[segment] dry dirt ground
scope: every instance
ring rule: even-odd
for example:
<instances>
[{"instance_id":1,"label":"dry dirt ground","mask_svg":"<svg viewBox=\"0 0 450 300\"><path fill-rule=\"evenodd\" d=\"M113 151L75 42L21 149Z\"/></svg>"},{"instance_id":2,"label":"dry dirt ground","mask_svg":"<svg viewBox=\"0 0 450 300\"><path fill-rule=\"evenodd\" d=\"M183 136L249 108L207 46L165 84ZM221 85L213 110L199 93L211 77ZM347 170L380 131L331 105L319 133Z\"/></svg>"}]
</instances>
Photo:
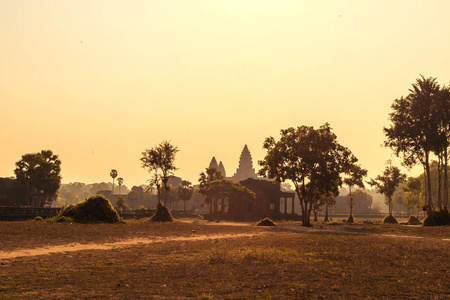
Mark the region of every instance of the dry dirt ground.
<instances>
[{"instance_id":1,"label":"dry dirt ground","mask_svg":"<svg viewBox=\"0 0 450 300\"><path fill-rule=\"evenodd\" d=\"M165 224L153 224L144 219L120 225L102 224L61 224L26 222L0 222L0 299L381 299L450 299L450 227L430 227L395 225L328 225L318 222L311 228L304 228L297 222L284 222L275 227L263 228L243 223L209 223L201 221L188 220Z\"/></svg>"}]
</instances>

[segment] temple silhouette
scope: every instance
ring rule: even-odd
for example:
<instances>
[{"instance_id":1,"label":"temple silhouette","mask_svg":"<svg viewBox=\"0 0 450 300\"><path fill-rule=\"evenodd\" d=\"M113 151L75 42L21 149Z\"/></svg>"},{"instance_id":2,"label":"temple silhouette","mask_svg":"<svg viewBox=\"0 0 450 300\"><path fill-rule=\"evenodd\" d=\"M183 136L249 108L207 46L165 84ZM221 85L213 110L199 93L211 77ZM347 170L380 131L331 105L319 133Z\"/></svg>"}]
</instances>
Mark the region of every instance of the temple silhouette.
<instances>
[{"instance_id":1,"label":"temple silhouette","mask_svg":"<svg viewBox=\"0 0 450 300\"><path fill-rule=\"evenodd\" d=\"M273 182L273 180L260 178L257 175L253 165L252 157L247 145L245 145L241 153L239 160L239 164L233 176L226 177L226 170L221 160L218 164L215 157L212 158L209 167L220 171L225 179L237 182L255 192L256 198L251 205L243 205L236 199L227 199L221 205L217 213L223 219L241 221L253 221L268 217L272 219L296 219L299 217L295 214L294 203L295 193L291 192L283 192L279 182ZM215 218L215 216L208 215L207 218L211 219Z\"/></svg>"}]
</instances>

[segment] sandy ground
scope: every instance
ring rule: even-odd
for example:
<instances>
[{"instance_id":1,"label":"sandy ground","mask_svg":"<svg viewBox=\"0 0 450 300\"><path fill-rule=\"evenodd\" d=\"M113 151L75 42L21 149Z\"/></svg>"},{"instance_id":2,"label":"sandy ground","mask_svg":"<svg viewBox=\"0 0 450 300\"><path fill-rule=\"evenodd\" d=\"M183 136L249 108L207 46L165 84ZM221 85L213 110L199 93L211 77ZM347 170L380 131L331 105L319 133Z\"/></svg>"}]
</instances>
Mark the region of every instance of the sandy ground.
<instances>
[{"instance_id":1,"label":"sandy ground","mask_svg":"<svg viewBox=\"0 0 450 300\"><path fill-rule=\"evenodd\" d=\"M219 235L200 235L185 237L174 236L170 237L154 238L134 238L111 243L91 243L87 244L73 243L63 245L49 246L44 247L27 249L12 251L0 251L0 260L14 259L21 257L26 257L59 253L80 251L85 250L108 250L138 245L169 242L173 241L178 242L209 240L214 240L247 237L252 237L257 234L221 234Z\"/></svg>"}]
</instances>

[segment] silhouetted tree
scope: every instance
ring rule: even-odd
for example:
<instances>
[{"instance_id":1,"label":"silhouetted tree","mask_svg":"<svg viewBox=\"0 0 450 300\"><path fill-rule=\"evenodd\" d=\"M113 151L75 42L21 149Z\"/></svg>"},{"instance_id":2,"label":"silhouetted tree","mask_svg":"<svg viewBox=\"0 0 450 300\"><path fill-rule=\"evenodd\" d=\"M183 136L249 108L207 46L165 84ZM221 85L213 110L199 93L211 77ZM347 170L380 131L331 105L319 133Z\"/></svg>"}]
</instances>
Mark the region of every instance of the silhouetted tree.
<instances>
[{"instance_id":1,"label":"silhouetted tree","mask_svg":"<svg viewBox=\"0 0 450 300\"><path fill-rule=\"evenodd\" d=\"M403 189L406 194L405 203L408 208L415 207L417 208L417 217L419 217L420 207L421 209L422 187L422 182L420 176L416 177L410 177L406 179L405 185Z\"/></svg>"},{"instance_id":2,"label":"silhouetted tree","mask_svg":"<svg viewBox=\"0 0 450 300\"><path fill-rule=\"evenodd\" d=\"M406 175L401 173L399 168L393 166L389 163L386 167L382 175L378 175L375 179L372 179L367 183L372 186L376 189L378 193L382 194L386 197L389 207L389 215L392 215L392 197L398 186L402 182L406 179Z\"/></svg>"},{"instance_id":3,"label":"silhouetted tree","mask_svg":"<svg viewBox=\"0 0 450 300\"><path fill-rule=\"evenodd\" d=\"M334 194L338 194L338 189L342 184L341 173L347 173L351 165L357 162L356 158L349 150L338 143L336 135L332 133L330 125L327 122L318 129L306 126L281 130L281 138L277 143L273 137L266 138L263 146L267 151L265 158L258 162L262 168L258 171L259 175L271 178L277 181L283 182L289 180L293 183L297 195L299 199L302 212L302 222L303 226L310 226L310 215L314 205L320 195Z\"/></svg>"},{"instance_id":4,"label":"silhouetted tree","mask_svg":"<svg viewBox=\"0 0 450 300\"><path fill-rule=\"evenodd\" d=\"M361 188L364 188L364 184L363 179L367 174L367 170L363 169L358 165L356 164L352 164L354 165L351 165L347 174L346 178L344 178L344 182L349 188L349 208L350 206L349 219L351 215L352 217L353 211L353 206L352 187L356 185Z\"/></svg>"},{"instance_id":5,"label":"silhouetted tree","mask_svg":"<svg viewBox=\"0 0 450 300\"><path fill-rule=\"evenodd\" d=\"M361 213L363 212L367 213L372 211L371 208L373 201L373 200L372 196L363 190L359 189L355 191L352 193L353 210ZM348 203L346 204L350 205L350 199L349 195L347 195Z\"/></svg>"},{"instance_id":6,"label":"silhouetted tree","mask_svg":"<svg viewBox=\"0 0 450 300\"><path fill-rule=\"evenodd\" d=\"M124 178L120 177L116 180L118 180L119 190L119 195L121 192L121 186L123 183L123 179Z\"/></svg>"},{"instance_id":7,"label":"silhouetted tree","mask_svg":"<svg viewBox=\"0 0 450 300\"><path fill-rule=\"evenodd\" d=\"M222 173L212 166L211 168L206 168L206 172L202 172L201 171L199 179L200 187L201 189L206 183L211 181L223 179L223 177ZM212 215L213 211L213 205L214 207L214 213L217 213L218 206L217 203L218 200L209 194L208 195L204 194L205 198L205 203L210 205L209 206L210 210L210 215Z\"/></svg>"},{"instance_id":8,"label":"silhouetted tree","mask_svg":"<svg viewBox=\"0 0 450 300\"><path fill-rule=\"evenodd\" d=\"M125 210L128 209L128 206L125 199L123 197L119 196L117 199L115 206L116 209L121 209Z\"/></svg>"},{"instance_id":9,"label":"silhouetted tree","mask_svg":"<svg viewBox=\"0 0 450 300\"><path fill-rule=\"evenodd\" d=\"M113 169L112 171L111 169L110 175L113 179L112 192L111 194L114 194L114 182L115 178L119 175L118 174L117 170Z\"/></svg>"},{"instance_id":10,"label":"silhouetted tree","mask_svg":"<svg viewBox=\"0 0 450 300\"><path fill-rule=\"evenodd\" d=\"M190 200L193 194L193 188L191 182L190 182L186 180L182 180L181 186L179 187L178 188L178 194L179 198L183 201L184 204L183 207L184 213L186 210L186 202Z\"/></svg>"},{"instance_id":11,"label":"silhouetted tree","mask_svg":"<svg viewBox=\"0 0 450 300\"><path fill-rule=\"evenodd\" d=\"M179 149L175 146L171 145L169 141L164 141L153 148L145 150L142 154L141 160L143 168L148 170L148 172L152 174L152 178L149 181L149 187L151 188L155 186L157 187L158 202L161 202L161 194L162 188L165 192L169 189L167 184L169 177L173 175L173 172L177 169L174 164L175 156ZM165 193L164 201L164 205L165 205L167 193Z\"/></svg>"},{"instance_id":12,"label":"silhouetted tree","mask_svg":"<svg viewBox=\"0 0 450 300\"><path fill-rule=\"evenodd\" d=\"M31 153L23 155L21 160L19 160L16 164L15 174L18 181L27 186L29 192L28 199L28 204L31 205L41 207L46 204L50 204L57 197L57 193L61 182L60 169L61 162L55 154L50 150L43 150L38 153Z\"/></svg>"},{"instance_id":13,"label":"silhouetted tree","mask_svg":"<svg viewBox=\"0 0 450 300\"><path fill-rule=\"evenodd\" d=\"M421 75L412 86L409 95L395 100L391 107L393 111L390 115L391 126L383 129L387 139L384 143L386 147L390 147L398 157L402 158L402 164L410 168L418 162L423 165L425 177L425 195L428 213L434 209L432 198L432 190L430 174L430 154L435 153L439 159L439 164L446 165L442 168L446 169L448 155L450 123L449 119L450 99L448 88L441 89L435 78L430 77L426 78ZM438 206L442 206L440 191L438 191ZM444 192L446 199L445 204L448 198L448 186Z\"/></svg>"},{"instance_id":14,"label":"silhouetted tree","mask_svg":"<svg viewBox=\"0 0 450 300\"><path fill-rule=\"evenodd\" d=\"M68 190L67 188L63 187L61 187L58 191L58 201L62 204L61 206L72 204L76 204L76 203L80 202L80 200L77 196L72 190ZM64 199L64 203L61 201L59 201L59 197L63 198Z\"/></svg>"}]
</instances>

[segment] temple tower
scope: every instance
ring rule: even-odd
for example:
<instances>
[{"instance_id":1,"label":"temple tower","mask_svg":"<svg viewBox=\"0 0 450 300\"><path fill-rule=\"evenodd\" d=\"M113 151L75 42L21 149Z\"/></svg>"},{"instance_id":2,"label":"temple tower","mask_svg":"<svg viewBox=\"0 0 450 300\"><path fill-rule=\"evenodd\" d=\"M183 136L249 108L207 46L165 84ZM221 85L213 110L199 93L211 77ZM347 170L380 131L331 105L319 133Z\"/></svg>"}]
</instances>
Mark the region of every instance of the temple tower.
<instances>
[{"instance_id":1,"label":"temple tower","mask_svg":"<svg viewBox=\"0 0 450 300\"><path fill-rule=\"evenodd\" d=\"M222 174L223 178L226 178L226 174L224 166L222 162L223 161L220 161L218 166L217 169Z\"/></svg>"},{"instance_id":2,"label":"temple tower","mask_svg":"<svg viewBox=\"0 0 450 300\"><path fill-rule=\"evenodd\" d=\"M249 150L248 149L247 145L245 145L240 157L239 165L234 176L231 177L231 180L237 182L245 180L249 178L252 178L256 179L257 177L255 170L253 166L252 158Z\"/></svg>"},{"instance_id":3,"label":"temple tower","mask_svg":"<svg viewBox=\"0 0 450 300\"><path fill-rule=\"evenodd\" d=\"M215 157L213 157L210 163L208 168L213 168L218 169L218 165L216 160Z\"/></svg>"},{"instance_id":4,"label":"temple tower","mask_svg":"<svg viewBox=\"0 0 450 300\"><path fill-rule=\"evenodd\" d=\"M218 165L215 157L213 157L210 163L208 168L213 168L220 172L222 174L223 178L226 178L226 174L224 166L221 160Z\"/></svg>"}]
</instances>

